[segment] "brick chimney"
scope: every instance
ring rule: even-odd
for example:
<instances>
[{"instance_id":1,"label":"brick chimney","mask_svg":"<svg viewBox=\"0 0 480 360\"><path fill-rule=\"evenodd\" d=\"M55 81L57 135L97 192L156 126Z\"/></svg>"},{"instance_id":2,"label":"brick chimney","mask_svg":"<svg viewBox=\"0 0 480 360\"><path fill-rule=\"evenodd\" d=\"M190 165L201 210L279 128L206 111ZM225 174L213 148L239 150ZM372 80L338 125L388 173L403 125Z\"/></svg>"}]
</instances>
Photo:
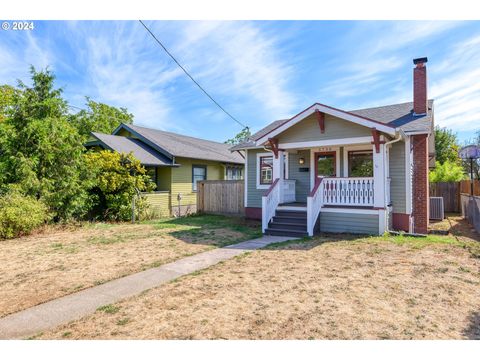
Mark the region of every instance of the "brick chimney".
<instances>
[{"instance_id":1,"label":"brick chimney","mask_svg":"<svg viewBox=\"0 0 480 360\"><path fill-rule=\"evenodd\" d=\"M426 64L428 60L426 56L423 58L418 58L413 60L415 67L413 71L413 101L414 105L413 107L414 115L423 115L427 113L427 75Z\"/></svg>"}]
</instances>

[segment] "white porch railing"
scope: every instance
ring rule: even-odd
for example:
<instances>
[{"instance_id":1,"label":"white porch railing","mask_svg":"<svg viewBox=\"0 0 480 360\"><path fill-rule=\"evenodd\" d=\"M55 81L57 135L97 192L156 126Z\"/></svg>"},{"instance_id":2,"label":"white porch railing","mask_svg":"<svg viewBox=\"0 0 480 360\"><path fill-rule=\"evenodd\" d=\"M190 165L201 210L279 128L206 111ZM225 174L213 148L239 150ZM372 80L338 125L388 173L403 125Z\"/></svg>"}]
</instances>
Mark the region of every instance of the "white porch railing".
<instances>
[{"instance_id":1,"label":"white porch railing","mask_svg":"<svg viewBox=\"0 0 480 360\"><path fill-rule=\"evenodd\" d=\"M266 194L262 198L262 232L265 232L271 219L272 219L280 202L280 192L279 179L277 178L272 184Z\"/></svg>"},{"instance_id":2,"label":"white porch railing","mask_svg":"<svg viewBox=\"0 0 480 360\"><path fill-rule=\"evenodd\" d=\"M320 213L320 210L323 206L324 180L320 179L316 183L313 189L310 194L307 198L307 231L309 236L313 236L314 232L314 227Z\"/></svg>"},{"instance_id":3,"label":"white porch railing","mask_svg":"<svg viewBox=\"0 0 480 360\"><path fill-rule=\"evenodd\" d=\"M283 182L283 199L281 199L281 203L286 203L295 202L296 200L296 180L284 179Z\"/></svg>"},{"instance_id":4,"label":"white porch railing","mask_svg":"<svg viewBox=\"0 0 480 360\"><path fill-rule=\"evenodd\" d=\"M361 206L373 206L374 202L374 179L370 177L355 177L343 178L338 177L334 178L323 178L323 205Z\"/></svg>"}]
</instances>

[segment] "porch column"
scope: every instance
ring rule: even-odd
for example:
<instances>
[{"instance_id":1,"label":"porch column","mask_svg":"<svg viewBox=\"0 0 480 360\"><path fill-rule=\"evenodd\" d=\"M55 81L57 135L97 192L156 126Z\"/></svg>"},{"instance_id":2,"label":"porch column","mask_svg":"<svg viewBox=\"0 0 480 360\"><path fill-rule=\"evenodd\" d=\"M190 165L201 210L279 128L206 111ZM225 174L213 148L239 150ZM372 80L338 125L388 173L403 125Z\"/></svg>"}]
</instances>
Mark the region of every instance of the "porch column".
<instances>
[{"instance_id":1,"label":"porch column","mask_svg":"<svg viewBox=\"0 0 480 360\"><path fill-rule=\"evenodd\" d=\"M375 145L373 145L373 165L374 187L374 208L385 208L386 204L385 192L386 174L386 164L385 145L380 143L378 154L375 150Z\"/></svg>"},{"instance_id":2,"label":"porch column","mask_svg":"<svg viewBox=\"0 0 480 360\"><path fill-rule=\"evenodd\" d=\"M278 157L273 156L273 179L274 181L277 177L279 180L279 184L278 182L280 197L280 201L282 204L284 197L284 164L285 164L284 160L284 156L285 152L283 150L279 150L278 153Z\"/></svg>"}]
</instances>

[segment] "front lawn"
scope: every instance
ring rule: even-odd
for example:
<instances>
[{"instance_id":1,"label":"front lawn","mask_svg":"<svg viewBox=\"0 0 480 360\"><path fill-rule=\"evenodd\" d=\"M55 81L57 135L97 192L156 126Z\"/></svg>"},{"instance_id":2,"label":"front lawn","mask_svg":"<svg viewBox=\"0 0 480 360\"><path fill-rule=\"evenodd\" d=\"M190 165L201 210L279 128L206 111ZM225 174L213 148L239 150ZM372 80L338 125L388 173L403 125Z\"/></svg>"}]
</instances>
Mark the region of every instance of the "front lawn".
<instances>
[{"instance_id":1,"label":"front lawn","mask_svg":"<svg viewBox=\"0 0 480 360\"><path fill-rule=\"evenodd\" d=\"M396 237L362 237L325 235L312 239L292 241L242 255L205 270L191 274L137 296L115 304L115 312L98 311L92 315L45 333L38 337L48 339L330 339L437 339L480 338L480 259L478 255L478 244L471 239L458 239L452 236L430 236L426 238Z\"/></svg>"},{"instance_id":2,"label":"front lawn","mask_svg":"<svg viewBox=\"0 0 480 360\"><path fill-rule=\"evenodd\" d=\"M214 248L261 236L259 224L255 222L248 222L240 218L232 218L209 215L172 219L166 219L136 224L117 224L101 223L86 225L78 229L60 230L51 229L39 234L0 242L0 261L2 268L0 275L0 317L107 281L173 261L177 259Z\"/></svg>"}]
</instances>

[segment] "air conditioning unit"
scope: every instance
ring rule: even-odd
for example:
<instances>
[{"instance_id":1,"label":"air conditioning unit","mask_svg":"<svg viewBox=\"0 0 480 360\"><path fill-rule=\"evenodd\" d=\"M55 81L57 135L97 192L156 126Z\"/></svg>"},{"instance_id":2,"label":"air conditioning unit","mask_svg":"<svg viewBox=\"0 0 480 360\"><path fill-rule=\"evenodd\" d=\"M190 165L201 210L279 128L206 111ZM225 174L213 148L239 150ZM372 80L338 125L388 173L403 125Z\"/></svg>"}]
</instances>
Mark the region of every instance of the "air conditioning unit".
<instances>
[{"instance_id":1,"label":"air conditioning unit","mask_svg":"<svg viewBox=\"0 0 480 360\"><path fill-rule=\"evenodd\" d=\"M433 220L443 220L444 218L444 201L443 197L430 197L430 211L429 218Z\"/></svg>"}]
</instances>

